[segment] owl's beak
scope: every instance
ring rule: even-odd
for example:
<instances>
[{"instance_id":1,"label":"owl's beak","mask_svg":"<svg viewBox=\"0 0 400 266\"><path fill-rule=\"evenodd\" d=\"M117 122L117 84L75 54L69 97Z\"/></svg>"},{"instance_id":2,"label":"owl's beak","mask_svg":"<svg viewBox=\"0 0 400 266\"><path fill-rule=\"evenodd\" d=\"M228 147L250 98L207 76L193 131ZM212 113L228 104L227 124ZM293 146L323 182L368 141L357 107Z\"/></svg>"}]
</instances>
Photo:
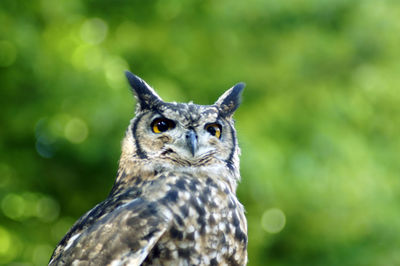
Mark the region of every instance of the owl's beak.
<instances>
[{"instance_id":1,"label":"owl's beak","mask_svg":"<svg viewBox=\"0 0 400 266\"><path fill-rule=\"evenodd\" d=\"M192 129L191 129L187 132L186 137L186 139L187 145L191 152L194 157L196 150L197 152L198 145L197 136L196 132Z\"/></svg>"}]
</instances>

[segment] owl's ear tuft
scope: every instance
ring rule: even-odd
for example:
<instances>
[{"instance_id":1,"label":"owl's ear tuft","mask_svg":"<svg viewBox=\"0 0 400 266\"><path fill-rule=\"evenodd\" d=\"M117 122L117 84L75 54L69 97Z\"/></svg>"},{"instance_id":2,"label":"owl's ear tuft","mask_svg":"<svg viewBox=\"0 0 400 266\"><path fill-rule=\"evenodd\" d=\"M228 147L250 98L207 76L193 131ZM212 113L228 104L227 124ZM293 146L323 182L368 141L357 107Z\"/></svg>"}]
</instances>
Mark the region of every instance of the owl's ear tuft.
<instances>
[{"instance_id":1,"label":"owl's ear tuft","mask_svg":"<svg viewBox=\"0 0 400 266\"><path fill-rule=\"evenodd\" d=\"M241 102L241 95L243 90L246 84L242 82L237 84L228 90L221 96L219 98L215 104L219 109L221 115L228 118L232 116L235 111L239 106Z\"/></svg>"},{"instance_id":2,"label":"owl's ear tuft","mask_svg":"<svg viewBox=\"0 0 400 266\"><path fill-rule=\"evenodd\" d=\"M136 112L153 109L155 107L161 103L162 103L162 100L158 94L143 80L137 76L128 71L124 71L133 92L138 102L137 103L137 107Z\"/></svg>"}]
</instances>

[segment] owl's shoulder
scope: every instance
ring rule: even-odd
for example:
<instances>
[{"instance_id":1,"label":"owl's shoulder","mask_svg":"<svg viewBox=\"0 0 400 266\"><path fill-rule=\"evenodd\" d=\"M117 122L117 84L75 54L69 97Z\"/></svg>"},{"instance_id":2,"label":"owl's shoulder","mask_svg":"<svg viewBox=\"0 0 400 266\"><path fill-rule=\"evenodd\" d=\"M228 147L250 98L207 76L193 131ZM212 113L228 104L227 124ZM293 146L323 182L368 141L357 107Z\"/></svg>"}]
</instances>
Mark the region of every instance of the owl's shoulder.
<instances>
[{"instance_id":1,"label":"owl's shoulder","mask_svg":"<svg viewBox=\"0 0 400 266\"><path fill-rule=\"evenodd\" d=\"M118 194L112 195L112 194L103 201L99 203L94 207L88 211L77 220L66 235L62 238L52 256L55 257L65 249L69 248L73 243L78 236L83 232L89 228L116 209L138 198L143 193L139 187L132 187L123 191Z\"/></svg>"}]
</instances>

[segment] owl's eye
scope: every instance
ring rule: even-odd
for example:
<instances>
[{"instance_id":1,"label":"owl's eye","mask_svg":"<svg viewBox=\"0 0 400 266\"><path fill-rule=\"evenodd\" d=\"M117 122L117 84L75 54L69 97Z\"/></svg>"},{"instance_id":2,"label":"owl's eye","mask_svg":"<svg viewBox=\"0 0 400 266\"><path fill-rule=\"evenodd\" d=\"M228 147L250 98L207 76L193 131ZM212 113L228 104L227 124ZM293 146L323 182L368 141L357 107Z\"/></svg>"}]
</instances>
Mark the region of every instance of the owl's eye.
<instances>
[{"instance_id":1,"label":"owl's eye","mask_svg":"<svg viewBox=\"0 0 400 266\"><path fill-rule=\"evenodd\" d=\"M161 133L174 128L175 127L175 123L171 120L164 118L156 118L151 124L152 131L155 133Z\"/></svg>"},{"instance_id":2,"label":"owl's eye","mask_svg":"<svg viewBox=\"0 0 400 266\"><path fill-rule=\"evenodd\" d=\"M221 125L216 123L211 123L213 124L208 124L205 126L205 130L207 130L211 135L216 137L219 138L221 137L221 129L222 129Z\"/></svg>"}]
</instances>

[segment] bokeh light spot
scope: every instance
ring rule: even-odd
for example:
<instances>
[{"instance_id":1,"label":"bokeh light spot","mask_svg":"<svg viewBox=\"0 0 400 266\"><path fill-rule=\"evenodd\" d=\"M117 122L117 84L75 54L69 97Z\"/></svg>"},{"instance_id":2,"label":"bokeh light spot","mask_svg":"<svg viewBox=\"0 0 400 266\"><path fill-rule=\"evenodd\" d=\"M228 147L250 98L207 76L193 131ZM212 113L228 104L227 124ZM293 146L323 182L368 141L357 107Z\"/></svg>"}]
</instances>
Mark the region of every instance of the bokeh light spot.
<instances>
[{"instance_id":1,"label":"bokeh light spot","mask_svg":"<svg viewBox=\"0 0 400 266\"><path fill-rule=\"evenodd\" d=\"M24 199L20 196L19 195L10 193L4 197L2 201L2 205L1 205L4 215L11 219L16 220L20 220L22 217L24 213L25 208L25 204Z\"/></svg>"},{"instance_id":2,"label":"bokeh light spot","mask_svg":"<svg viewBox=\"0 0 400 266\"><path fill-rule=\"evenodd\" d=\"M35 145L36 150L39 155L45 158L50 158L54 155L52 146L47 142L46 142L44 138L38 138Z\"/></svg>"},{"instance_id":3,"label":"bokeh light spot","mask_svg":"<svg viewBox=\"0 0 400 266\"><path fill-rule=\"evenodd\" d=\"M82 39L83 40L87 43L92 44L98 44L102 42L106 37L107 36L108 28L107 24L102 19L98 18L93 18L85 21L81 28L80 34Z\"/></svg>"},{"instance_id":4,"label":"bokeh light spot","mask_svg":"<svg viewBox=\"0 0 400 266\"><path fill-rule=\"evenodd\" d=\"M36 141L35 146L37 153L41 156L45 158L51 158L54 154L53 150L53 146L52 146L56 139L54 135L49 131L48 126L48 119L46 118L43 118L39 119L35 126L35 131Z\"/></svg>"},{"instance_id":5,"label":"bokeh light spot","mask_svg":"<svg viewBox=\"0 0 400 266\"><path fill-rule=\"evenodd\" d=\"M54 200L48 197L43 197L38 201L37 208L37 215L42 221L47 222L51 222L57 219L59 215L60 207L59 209L59 204Z\"/></svg>"},{"instance_id":6,"label":"bokeh light spot","mask_svg":"<svg viewBox=\"0 0 400 266\"><path fill-rule=\"evenodd\" d=\"M281 231L284 227L286 223L286 219L285 215L282 210L281 210L277 208L273 208L265 211L262 216L261 221L261 225L264 230L270 233L277 233Z\"/></svg>"},{"instance_id":7,"label":"bokeh light spot","mask_svg":"<svg viewBox=\"0 0 400 266\"><path fill-rule=\"evenodd\" d=\"M7 265L11 261L17 256L20 249L20 243L16 237L9 231L5 228L1 226L0 227L0 265Z\"/></svg>"},{"instance_id":8,"label":"bokeh light spot","mask_svg":"<svg viewBox=\"0 0 400 266\"><path fill-rule=\"evenodd\" d=\"M15 61L17 53L17 48L11 42L7 41L0 41L0 67L7 67L12 65Z\"/></svg>"},{"instance_id":9,"label":"bokeh light spot","mask_svg":"<svg viewBox=\"0 0 400 266\"><path fill-rule=\"evenodd\" d=\"M38 193L29 192L25 192L21 194L21 195L24 200L25 206L23 217L25 218L36 217L37 215L37 211L36 211L38 203L38 201L40 197Z\"/></svg>"},{"instance_id":10,"label":"bokeh light spot","mask_svg":"<svg viewBox=\"0 0 400 266\"><path fill-rule=\"evenodd\" d=\"M11 239L9 234L4 228L0 227L0 256L4 256L8 251L10 247L11 243Z\"/></svg>"},{"instance_id":11,"label":"bokeh light spot","mask_svg":"<svg viewBox=\"0 0 400 266\"><path fill-rule=\"evenodd\" d=\"M89 132L87 125L82 119L76 118L72 118L67 124L64 131L66 139L73 143L80 143L84 141L87 137Z\"/></svg>"}]
</instances>

